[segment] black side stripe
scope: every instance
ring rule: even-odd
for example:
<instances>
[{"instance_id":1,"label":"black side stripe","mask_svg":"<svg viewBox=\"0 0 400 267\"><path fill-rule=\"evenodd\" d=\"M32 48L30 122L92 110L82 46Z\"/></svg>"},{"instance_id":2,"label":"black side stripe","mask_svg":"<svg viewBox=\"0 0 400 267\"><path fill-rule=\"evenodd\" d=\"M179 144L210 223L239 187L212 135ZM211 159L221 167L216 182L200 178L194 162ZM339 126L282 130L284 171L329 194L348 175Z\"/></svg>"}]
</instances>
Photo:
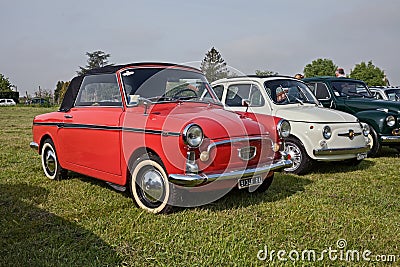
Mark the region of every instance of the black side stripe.
<instances>
[{"instance_id":1,"label":"black side stripe","mask_svg":"<svg viewBox=\"0 0 400 267\"><path fill-rule=\"evenodd\" d=\"M179 136L182 135L178 132L169 132L158 130L154 130L138 128L123 127L117 126L92 125L88 124L70 124L64 123L42 122L34 122L33 125L42 126L56 126L59 128L80 129L92 129L101 130L122 131L140 133L153 134L167 136Z\"/></svg>"}]
</instances>

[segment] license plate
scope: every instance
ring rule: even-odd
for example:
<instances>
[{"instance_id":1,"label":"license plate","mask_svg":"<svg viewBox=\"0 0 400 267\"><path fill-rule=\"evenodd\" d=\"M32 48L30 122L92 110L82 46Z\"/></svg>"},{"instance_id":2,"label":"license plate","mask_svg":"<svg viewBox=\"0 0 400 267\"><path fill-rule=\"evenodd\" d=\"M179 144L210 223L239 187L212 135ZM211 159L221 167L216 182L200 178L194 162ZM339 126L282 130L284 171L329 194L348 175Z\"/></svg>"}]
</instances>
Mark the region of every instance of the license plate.
<instances>
[{"instance_id":1,"label":"license plate","mask_svg":"<svg viewBox=\"0 0 400 267\"><path fill-rule=\"evenodd\" d=\"M246 188L251 186L258 185L262 184L262 180L261 176L257 176L248 178L240 179L238 185L239 189Z\"/></svg>"},{"instance_id":2,"label":"license plate","mask_svg":"<svg viewBox=\"0 0 400 267\"><path fill-rule=\"evenodd\" d=\"M367 158L367 153L361 153L357 154L357 160L361 160Z\"/></svg>"}]
</instances>

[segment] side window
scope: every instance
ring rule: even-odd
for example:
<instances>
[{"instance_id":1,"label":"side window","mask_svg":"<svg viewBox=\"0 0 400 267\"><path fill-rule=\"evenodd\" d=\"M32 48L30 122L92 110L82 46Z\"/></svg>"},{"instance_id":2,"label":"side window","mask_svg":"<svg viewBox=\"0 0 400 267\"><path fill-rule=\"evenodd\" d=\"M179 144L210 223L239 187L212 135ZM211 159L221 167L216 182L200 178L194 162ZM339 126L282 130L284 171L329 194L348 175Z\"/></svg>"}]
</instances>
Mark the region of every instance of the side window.
<instances>
[{"instance_id":1,"label":"side window","mask_svg":"<svg viewBox=\"0 0 400 267\"><path fill-rule=\"evenodd\" d=\"M377 93L377 99L383 99L382 95L379 93ZM390 100L394 100L390 98L390 97L389 95Z\"/></svg>"},{"instance_id":2,"label":"side window","mask_svg":"<svg viewBox=\"0 0 400 267\"><path fill-rule=\"evenodd\" d=\"M250 101L250 107L256 107L263 106L265 102L260 90L257 85L249 84L240 84L236 85L232 85L228 87L227 95L226 100L226 105L229 106L242 106L243 104L243 100L247 99L248 100Z\"/></svg>"},{"instance_id":3,"label":"side window","mask_svg":"<svg viewBox=\"0 0 400 267\"><path fill-rule=\"evenodd\" d=\"M306 84L314 95L315 95L315 86L316 88L315 83L308 83Z\"/></svg>"},{"instance_id":4,"label":"side window","mask_svg":"<svg viewBox=\"0 0 400 267\"><path fill-rule=\"evenodd\" d=\"M317 99L323 100L330 99L330 95L328 90L325 84L323 83L316 83L315 91L314 92Z\"/></svg>"},{"instance_id":5,"label":"side window","mask_svg":"<svg viewBox=\"0 0 400 267\"><path fill-rule=\"evenodd\" d=\"M254 85L251 85L250 90L250 95L249 99L250 101L250 107L259 107L264 106L265 102L264 98L258 86Z\"/></svg>"},{"instance_id":6,"label":"side window","mask_svg":"<svg viewBox=\"0 0 400 267\"><path fill-rule=\"evenodd\" d=\"M78 94L75 104L75 106L122 106L122 100L119 88L115 74L102 74L100 75L86 76L83 81Z\"/></svg>"},{"instance_id":7,"label":"side window","mask_svg":"<svg viewBox=\"0 0 400 267\"><path fill-rule=\"evenodd\" d=\"M224 88L224 86L222 85L216 85L218 86L214 86L213 89L216 95L221 102L223 94Z\"/></svg>"}]
</instances>

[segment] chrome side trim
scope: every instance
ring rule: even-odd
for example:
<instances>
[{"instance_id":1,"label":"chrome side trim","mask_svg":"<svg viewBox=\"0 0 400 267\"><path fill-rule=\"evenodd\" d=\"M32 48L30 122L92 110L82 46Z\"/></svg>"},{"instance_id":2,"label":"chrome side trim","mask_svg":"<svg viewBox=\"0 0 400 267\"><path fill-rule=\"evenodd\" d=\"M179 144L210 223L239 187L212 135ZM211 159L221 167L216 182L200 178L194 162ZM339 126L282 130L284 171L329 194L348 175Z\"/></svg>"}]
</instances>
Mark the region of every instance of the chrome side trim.
<instances>
[{"instance_id":1,"label":"chrome side trim","mask_svg":"<svg viewBox=\"0 0 400 267\"><path fill-rule=\"evenodd\" d=\"M381 137L382 143L399 143L400 141L400 136L383 136Z\"/></svg>"},{"instance_id":2,"label":"chrome side trim","mask_svg":"<svg viewBox=\"0 0 400 267\"><path fill-rule=\"evenodd\" d=\"M39 145L35 142L30 142L30 148L31 148L36 151L40 150L39 149Z\"/></svg>"},{"instance_id":3,"label":"chrome side trim","mask_svg":"<svg viewBox=\"0 0 400 267\"><path fill-rule=\"evenodd\" d=\"M346 148L336 148L328 149L330 148L322 149L314 149L313 153L314 153L315 156L337 155L350 154L355 154L368 152L370 149L370 147L368 146L362 146L364 147Z\"/></svg>"},{"instance_id":4,"label":"chrome side trim","mask_svg":"<svg viewBox=\"0 0 400 267\"><path fill-rule=\"evenodd\" d=\"M276 162L262 166L243 170L236 170L228 172L206 175L208 174L170 174L168 178L171 183L182 186L193 187L204 185L218 180L218 181L234 179L239 179L243 177L251 177L255 175L266 174L271 171L287 168L292 166L292 160L282 159Z\"/></svg>"},{"instance_id":5,"label":"chrome side trim","mask_svg":"<svg viewBox=\"0 0 400 267\"><path fill-rule=\"evenodd\" d=\"M122 127L118 126L95 125L85 124L62 123L60 122L34 122L33 125L38 126L57 126L58 128L79 129L88 129L103 130L118 131L133 132L138 133L153 134L165 136L177 136L177 137L181 136L181 133L177 132L171 132L159 130L155 130L139 128Z\"/></svg>"}]
</instances>

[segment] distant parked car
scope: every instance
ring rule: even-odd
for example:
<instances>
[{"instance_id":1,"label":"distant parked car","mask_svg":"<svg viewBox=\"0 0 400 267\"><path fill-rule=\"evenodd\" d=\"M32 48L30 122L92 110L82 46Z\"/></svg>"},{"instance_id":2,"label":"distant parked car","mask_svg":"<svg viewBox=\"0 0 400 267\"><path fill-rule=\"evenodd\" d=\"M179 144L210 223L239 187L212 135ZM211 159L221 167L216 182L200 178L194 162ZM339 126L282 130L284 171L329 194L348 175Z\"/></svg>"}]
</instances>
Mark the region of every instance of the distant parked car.
<instances>
[{"instance_id":1,"label":"distant parked car","mask_svg":"<svg viewBox=\"0 0 400 267\"><path fill-rule=\"evenodd\" d=\"M382 146L387 146L395 148L400 152L400 102L378 100L374 98L368 87L363 81L341 77L323 76L325 77L314 77L302 79L313 91L319 101L326 107L343 111L355 115L361 122L369 124L370 132L369 136L371 149L368 156L374 156L378 154Z\"/></svg>"},{"instance_id":2,"label":"distant parked car","mask_svg":"<svg viewBox=\"0 0 400 267\"><path fill-rule=\"evenodd\" d=\"M229 191L232 187L247 188L251 191L263 192L270 186L275 171L291 166L292 163L283 149L283 138L290 134L290 125L285 119L269 116L261 117L269 123L260 122L253 117L224 110L201 71L192 67L163 63L138 63L134 64L109 66L93 70L82 76L75 77L69 85L59 111L35 116L33 123L33 142L29 145L41 155L42 165L45 175L50 179L64 178L69 170L107 181L117 188L128 189L137 206L154 213L166 213L179 199L179 190L196 190L204 192L223 189ZM200 95L205 89L208 93L205 98Z\"/></svg>"},{"instance_id":3,"label":"distant parked car","mask_svg":"<svg viewBox=\"0 0 400 267\"><path fill-rule=\"evenodd\" d=\"M367 143L368 126L360 124L356 117L346 113L321 107L307 86L299 80L291 77L281 76L246 76L219 80L212 83L214 90L226 109L236 111L248 110L256 113L272 115L287 119L291 125L291 135L285 139L286 151L293 161L293 166L286 168L285 171L300 174L306 172L315 161L346 161L352 164L357 164L366 157L369 147Z\"/></svg>"},{"instance_id":4,"label":"distant parked car","mask_svg":"<svg viewBox=\"0 0 400 267\"><path fill-rule=\"evenodd\" d=\"M0 99L0 106L15 106L16 104L16 102L12 99Z\"/></svg>"},{"instance_id":5,"label":"distant parked car","mask_svg":"<svg viewBox=\"0 0 400 267\"><path fill-rule=\"evenodd\" d=\"M29 99L28 104L33 105L48 105L50 104L48 100L43 98L34 98L30 100Z\"/></svg>"},{"instance_id":6,"label":"distant parked car","mask_svg":"<svg viewBox=\"0 0 400 267\"><path fill-rule=\"evenodd\" d=\"M383 100L396 101L400 101L400 87L394 87L388 86L390 87L369 87L370 90L374 98Z\"/></svg>"}]
</instances>

